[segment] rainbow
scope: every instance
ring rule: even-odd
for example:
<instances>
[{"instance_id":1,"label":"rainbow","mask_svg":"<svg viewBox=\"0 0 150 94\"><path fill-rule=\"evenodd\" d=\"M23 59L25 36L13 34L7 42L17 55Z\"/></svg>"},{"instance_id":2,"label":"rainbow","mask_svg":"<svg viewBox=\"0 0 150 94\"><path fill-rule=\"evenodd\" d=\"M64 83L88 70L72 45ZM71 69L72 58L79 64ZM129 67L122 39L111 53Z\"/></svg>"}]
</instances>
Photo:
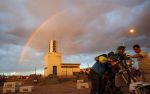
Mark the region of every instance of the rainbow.
<instances>
[{"instance_id":1,"label":"rainbow","mask_svg":"<svg viewBox=\"0 0 150 94\"><path fill-rule=\"evenodd\" d=\"M22 62L24 60L24 56L26 52L27 47L29 47L32 42L32 41L37 34L41 31L41 29L51 21L54 20L65 12L64 10L62 11L61 11L51 16L45 21L43 21L45 22L41 24L31 35L28 39L23 48L20 55L19 62Z\"/></svg>"}]
</instances>

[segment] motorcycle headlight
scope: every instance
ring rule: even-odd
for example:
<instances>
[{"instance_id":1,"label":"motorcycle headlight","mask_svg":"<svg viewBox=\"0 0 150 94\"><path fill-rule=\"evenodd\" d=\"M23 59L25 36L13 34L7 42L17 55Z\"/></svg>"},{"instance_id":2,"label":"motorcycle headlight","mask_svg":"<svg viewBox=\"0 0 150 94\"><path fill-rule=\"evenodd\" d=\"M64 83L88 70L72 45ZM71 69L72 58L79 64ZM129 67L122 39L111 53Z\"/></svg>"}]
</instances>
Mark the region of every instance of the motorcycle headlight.
<instances>
[{"instance_id":1,"label":"motorcycle headlight","mask_svg":"<svg viewBox=\"0 0 150 94\"><path fill-rule=\"evenodd\" d=\"M131 65L130 62L127 62L127 65Z\"/></svg>"},{"instance_id":2,"label":"motorcycle headlight","mask_svg":"<svg viewBox=\"0 0 150 94\"><path fill-rule=\"evenodd\" d=\"M134 62L132 61L128 61L127 64L129 66L134 64Z\"/></svg>"}]
</instances>

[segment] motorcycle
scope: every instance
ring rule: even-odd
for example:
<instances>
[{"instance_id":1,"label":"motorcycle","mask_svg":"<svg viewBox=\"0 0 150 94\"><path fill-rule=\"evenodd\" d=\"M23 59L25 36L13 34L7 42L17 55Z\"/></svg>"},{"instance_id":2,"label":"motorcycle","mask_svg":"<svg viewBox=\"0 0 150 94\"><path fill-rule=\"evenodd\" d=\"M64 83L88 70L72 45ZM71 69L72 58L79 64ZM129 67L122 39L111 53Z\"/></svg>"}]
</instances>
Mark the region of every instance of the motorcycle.
<instances>
[{"instance_id":1,"label":"motorcycle","mask_svg":"<svg viewBox=\"0 0 150 94\"><path fill-rule=\"evenodd\" d=\"M123 62L124 65L119 64L118 67L119 65L121 70L118 72L122 74L121 75L124 80L128 86L129 88L129 94L150 94L150 84L149 83L139 82L138 81L135 75L133 75L134 70L135 70L132 66L135 62L132 60L126 60L124 64ZM124 75L127 74L127 76Z\"/></svg>"}]
</instances>

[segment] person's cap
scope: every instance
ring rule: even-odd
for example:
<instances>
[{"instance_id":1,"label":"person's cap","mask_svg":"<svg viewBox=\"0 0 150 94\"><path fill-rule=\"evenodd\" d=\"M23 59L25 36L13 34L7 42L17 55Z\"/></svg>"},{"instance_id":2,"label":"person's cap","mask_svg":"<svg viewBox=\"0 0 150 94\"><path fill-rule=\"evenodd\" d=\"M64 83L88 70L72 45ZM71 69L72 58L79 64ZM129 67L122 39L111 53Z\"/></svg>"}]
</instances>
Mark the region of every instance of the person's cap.
<instances>
[{"instance_id":1,"label":"person's cap","mask_svg":"<svg viewBox=\"0 0 150 94\"><path fill-rule=\"evenodd\" d=\"M102 63L106 63L108 61L107 56L106 54L102 54L104 55L100 55L98 58L99 62Z\"/></svg>"},{"instance_id":2,"label":"person's cap","mask_svg":"<svg viewBox=\"0 0 150 94\"><path fill-rule=\"evenodd\" d=\"M97 61L99 61L99 57L102 56L106 57L107 59L107 55L106 54L102 54L95 57L96 62Z\"/></svg>"}]
</instances>

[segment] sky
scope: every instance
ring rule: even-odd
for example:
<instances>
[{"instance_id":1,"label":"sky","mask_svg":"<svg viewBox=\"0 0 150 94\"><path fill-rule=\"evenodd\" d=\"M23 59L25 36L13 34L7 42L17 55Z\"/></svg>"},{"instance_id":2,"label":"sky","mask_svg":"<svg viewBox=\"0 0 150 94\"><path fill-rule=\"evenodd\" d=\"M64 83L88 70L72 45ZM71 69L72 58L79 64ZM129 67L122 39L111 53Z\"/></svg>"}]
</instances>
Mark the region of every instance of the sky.
<instances>
[{"instance_id":1,"label":"sky","mask_svg":"<svg viewBox=\"0 0 150 94\"><path fill-rule=\"evenodd\" d=\"M150 52L150 15L150 0L35 0L0 0L0 73L8 73L13 74L26 73L30 73L34 71L36 66L37 71L41 72L44 67L44 55L48 52L49 48L49 42L52 38L58 42L58 52L61 52L63 56L63 63L80 63L82 68L88 66L92 66L94 62L94 57L100 54L115 50L119 45L125 45L128 51L132 52L133 55L132 46L135 44L140 44L145 51ZM136 31L133 35L128 32L132 28Z\"/></svg>"}]
</instances>

